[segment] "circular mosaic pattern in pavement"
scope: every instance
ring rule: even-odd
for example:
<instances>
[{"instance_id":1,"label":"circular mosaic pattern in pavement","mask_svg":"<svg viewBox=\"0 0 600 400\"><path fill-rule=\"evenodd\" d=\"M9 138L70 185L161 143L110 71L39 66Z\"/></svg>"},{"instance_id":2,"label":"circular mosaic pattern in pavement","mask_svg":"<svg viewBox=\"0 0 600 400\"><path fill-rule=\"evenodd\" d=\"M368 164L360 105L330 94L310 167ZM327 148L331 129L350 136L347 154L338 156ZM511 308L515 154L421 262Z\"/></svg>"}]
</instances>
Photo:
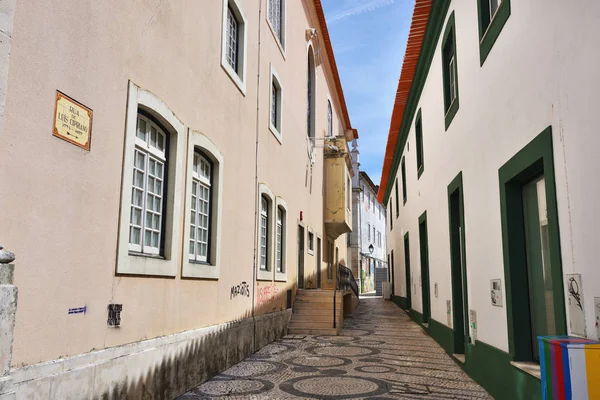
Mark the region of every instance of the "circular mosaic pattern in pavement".
<instances>
[{"instance_id":1,"label":"circular mosaic pattern in pavement","mask_svg":"<svg viewBox=\"0 0 600 400\"><path fill-rule=\"evenodd\" d=\"M357 329L342 329L342 330L341 334L345 336L365 336L373 334L376 331L371 330Z\"/></svg>"},{"instance_id":2,"label":"circular mosaic pattern in pavement","mask_svg":"<svg viewBox=\"0 0 600 400\"><path fill-rule=\"evenodd\" d=\"M321 375L334 376L343 375L347 374L347 371L338 369L328 369L320 371Z\"/></svg>"},{"instance_id":3,"label":"circular mosaic pattern in pavement","mask_svg":"<svg viewBox=\"0 0 600 400\"><path fill-rule=\"evenodd\" d=\"M213 380L206 382L197 388L194 392L206 396L216 397L223 396L244 396L258 394L272 390L274 386L274 384L266 380L256 379L245 379L228 380Z\"/></svg>"},{"instance_id":4,"label":"circular mosaic pattern in pavement","mask_svg":"<svg viewBox=\"0 0 600 400\"><path fill-rule=\"evenodd\" d=\"M346 336L315 336L313 339L318 342L341 343L356 341L360 340L360 337Z\"/></svg>"},{"instance_id":5,"label":"circular mosaic pattern in pavement","mask_svg":"<svg viewBox=\"0 0 600 400\"><path fill-rule=\"evenodd\" d=\"M386 342L385 341L369 340L365 340L360 342L359 344L362 346L377 346L386 344Z\"/></svg>"},{"instance_id":6,"label":"circular mosaic pattern in pavement","mask_svg":"<svg viewBox=\"0 0 600 400\"><path fill-rule=\"evenodd\" d=\"M268 345L264 347L260 350L255 355L263 356L264 355L272 355L288 351L295 351L297 347L279 342L275 342Z\"/></svg>"},{"instance_id":7,"label":"circular mosaic pattern in pavement","mask_svg":"<svg viewBox=\"0 0 600 400\"><path fill-rule=\"evenodd\" d=\"M352 361L346 358L340 357L335 357L324 355L315 355L313 356L299 357L290 359L285 361L287 364L296 366L301 367L337 367L347 365L352 363Z\"/></svg>"},{"instance_id":8,"label":"circular mosaic pattern in pavement","mask_svg":"<svg viewBox=\"0 0 600 400\"><path fill-rule=\"evenodd\" d=\"M365 366L357 367L355 369L356 371L365 373L382 374L387 373L394 372L397 370L396 369L388 366L382 365L367 365L369 366Z\"/></svg>"},{"instance_id":9,"label":"circular mosaic pattern in pavement","mask_svg":"<svg viewBox=\"0 0 600 400\"><path fill-rule=\"evenodd\" d=\"M229 369L221 375L237 378L240 377L255 377L275 373L287 368L285 364L277 362L262 360L258 360L250 361L246 360L239 363Z\"/></svg>"},{"instance_id":10,"label":"circular mosaic pattern in pavement","mask_svg":"<svg viewBox=\"0 0 600 400\"><path fill-rule=\"evenodd\" d=\"M320 355L338 357L345 357L368 356L375 355L380 353L379 349L372 348L359 346L349 345L347 346L344 345L340 346L317 346L305 349L309 353Z\"/></svg>"},{"instance_id":11,"label":"circular mosaic pattern in pavement","mask_svg":"<svg viewBox=\"0 0 600 400\"><path fill-rule=\"evenodd\" d=\"M340 375L339 376L301 377L292 379L280 384L279 388L287 393L304 398L321 399L332 400L353 398L369 396L377 396L388 392L387 386L385 382L371 378L354 376Z\"/></svg>"}]
</instances>

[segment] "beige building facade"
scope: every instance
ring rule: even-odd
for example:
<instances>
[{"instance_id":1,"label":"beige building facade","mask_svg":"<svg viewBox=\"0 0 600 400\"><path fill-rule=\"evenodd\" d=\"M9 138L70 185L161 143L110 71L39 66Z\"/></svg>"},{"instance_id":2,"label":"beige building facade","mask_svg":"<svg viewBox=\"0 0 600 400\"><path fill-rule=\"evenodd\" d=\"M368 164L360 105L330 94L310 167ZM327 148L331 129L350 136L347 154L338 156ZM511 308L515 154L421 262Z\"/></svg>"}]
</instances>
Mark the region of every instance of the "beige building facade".
<instances>
[{"instance_id":1,"label":"beige building facade","mask_svg":"<svg viewBox=\"0 0 600 400\"><path fill-rule=\"evenodd\" d=\"M348 162L337 163L338 173L326 167L328 149L336 148L334 156L349 160L347 142L358 137L351 126L321 6L320 0L229 0L169 2L142 0L133 3L56 1L17 1L14 16L5 108L0 136L0 232L4 246L16 254L14 284L19 291L10 370L0 385L0 395L14 393L39 398L90 398L112 393L132 395L152 382L155 397L177 396L285 333L296 288L334 288L337 264L346 264L346 244L339 223L326 219L331 207L347 208L345 225L352 227L349 183L353 172ZM63 103L57 104L57 94L65 96L72 121L88 116L89 125L69 122L71 128L81 128L89 150L52 133L59 122Z\"/></svg>"}]
</instances>

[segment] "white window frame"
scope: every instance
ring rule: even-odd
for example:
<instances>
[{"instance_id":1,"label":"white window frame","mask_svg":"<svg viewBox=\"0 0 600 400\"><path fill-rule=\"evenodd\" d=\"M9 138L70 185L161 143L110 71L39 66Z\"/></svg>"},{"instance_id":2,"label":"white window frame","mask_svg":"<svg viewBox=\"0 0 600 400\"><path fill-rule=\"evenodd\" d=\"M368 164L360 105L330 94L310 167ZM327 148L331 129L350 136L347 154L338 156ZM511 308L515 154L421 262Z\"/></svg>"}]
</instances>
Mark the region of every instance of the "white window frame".
<instances>
[{"instance_id":1,"label":"white window frame","mask_svg":"<svg viewBox=\"0 0 600 400\"><path fill-rule=\"evenodd\" d=\"M281 257L282 263L282 270L280 273L277 269L277 265L275 265L275 280L281 282L286 282L288 278L288 265L287 261L288 249L288 231L289 227L288 223L289 217L288 208L287 204L284 199L280 197L276 197L275 203L275 207L276 213L280 208L283 212L283 218L282 245L282 253ZM276 253L277 249L275 247L275 258L277 257ZM277 239L275 239L275 246L277 243ZM275 220L277 219L277 215L275 215ZM276 236L276 230L275 233Z\"/></svg>"},{"instance_id":2,"label":"white window frame","mask_svg":"<svg viewBox=\"0 0 600 400\"><path fill-rule=\"evenodd\" d=\"M279 38L275 28L272 23L270 19L271 5L271 0L267 0L267 7L266 20L271 32L280 51L285 61L286 55L286 30L287 22L286 24L287 10L287 0L281 0L281 38Z\"/></svg>"},{"instance_id":3,"label":"white window frame","mask_svg":"<svg viewBox=\"0 0 600 400\"><path fill-rule=\"evenodd\" d=\"M450 105L448 108L449 111L457 97L456 88L456 70L455 55L453 55L449 61L449 66L448 64L449 72L449 82L450 100Z\"/></svg>"},{"instance_id":4,"label":"white window frame","mask_svg":"<svg viewBox=\"0 0 600 400\"><path fill-rule=\"evenodd\" d=\"M269 128L271 132L279 142L281 145L283 141L282 130L283 114L282 116L283 108L283 93L284 93L279 76L272 64L270 64L270 74L269 97ZM273 100L272 89L275 85L278 89L278 95L277 104L275 105L277 113L277 122L278 126L272 123L272 116Z\"/></svg>"},{"instance_id":5,"label":"white window frame","mask_svg":"<svg viewBox=\"0 0 600 400\"><path fill-rule=\"evenodd\" d=\"M135 225L140 231L140 244L131 243L131 235L129 242L129 250L144 255L160 255L161 245L164 234L163 220L165 208L165 195L167 191L165 183L168 161L166 151L168 144L169 137L167 132L158 124L156 120L138 112L136 127L133 174L141 173L143 177L142 187L132 186L132 192L137 190L142 192L142 204L137 206L133 204L133 193L132 193L131 210L136 209L140 211L140 218L139 225ZM150 128L154 128L157 134L157 140L162 135L163 145L163 150L151 145L150 136ZM161 182L161 193L156 193L148 190L148 183L150 179ZM155 170L154 174L150 174L150 161L163 165L161 177L157 175ZM137 134L140 120L144 121L147 129L144 134L148 139L141 139ZM158 239L157 246L153 246L152 243L146 243L146 234L149 230L152 239L153 235L158 235ZM154 206L147 208L148 200L151 196L155 201L159 200L160 204L158 211ZM141 170L135 161L139 153L144 156L144 164ZM149 221L154 221L154 216L158 216L157 227L153 226L152 222L148 223L148 212L152 215ZM133 224L130 220L130 235Z\"/></svg>"},{"instance_id":6,"label":"white window frame","mask_svg":"<svg viewBox=\"0 0 600 400\"><path fill-rule=\"evenodd\" d=\"M223 0L222 25L221 65L244 96L246 93L247 56L247 20L239 4L239 0ZM238 23L238 52L237 57L238 71L234 70L227 60L228 39L228 10L230 6L234 14Z\"/></svg>"},{"instance_id":7,"label":"white window frame","mask_svg":"<svg viewBox=\"0 0 600 400\"><path fill-rule=\"evenodd\" d=\"M204 279L219 279L220 275L222 240L223 179L224 173L224 157L215 143L202 133L188 129L187 157L186 162L187 170L185 188L185 214L183 236L182 277ZM211 203L209 239L209 259L204 263L195 262L190 260L189 253L191 214L191 200L194 153L199 151L212 162L212 178L210 195Z\"/></svg>"},{"instance_id":8,"label":"white window frame","mask_svg":"<svg viewBox=\"0 0 600 400\"><path fill-rule=\"evenodd\" d=\"M276 199L273 193L267 185L261 182L259 186L257 202L257 218L256 222L257 230L256 234L257 236L256 260L257 280L266 281L273 281L275 274L275 234L276 224L275 211ZM267 230L267 261L266 270L261 268L261 212L262 198L264 197L268 199L269 214Z\"/></svg>"},{"instance_id":9,"label":"white window frame","mask_svg":"<svg viewBox=\"0 0 600 400\"><path fill-rule=\"evenodd\" d=\"M176 277L178 269L178 257L182 244L182 230L180 225L174 226L174 221L182 221L184 162L185 134L184 125L163 101L149 91L140 88L130 81L128 90L122 183L116 267L116 275L142 275ZM166 203L164 225L162 230L163 240L163 256L140 256L130 252L129 243L129 230L133 180L134 152L136 144L137 122L139 108L145 110L167 130L169 135L168 164L166 179L167 185L164 200Z\"/></svg>"}]
</instances>

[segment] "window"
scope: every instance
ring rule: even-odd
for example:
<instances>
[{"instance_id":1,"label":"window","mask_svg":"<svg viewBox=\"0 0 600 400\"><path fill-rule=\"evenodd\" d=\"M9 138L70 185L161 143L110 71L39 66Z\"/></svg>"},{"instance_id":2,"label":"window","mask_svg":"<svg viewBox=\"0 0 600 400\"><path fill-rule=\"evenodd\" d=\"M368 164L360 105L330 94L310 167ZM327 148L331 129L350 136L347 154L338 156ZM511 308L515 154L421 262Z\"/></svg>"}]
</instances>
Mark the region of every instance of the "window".
<instances>
[{"instance_id":1,"label":"window","mask_svg":"<svg viewBox=\"0 0 600 400\"><path fill-rule=\"evenodd\" d=\"M372 225L368 224L368 241L371 241L371 226Z\"/></svg>"},{"instance_id":2,"label":"window","mask_svg":"<svg viewBox=\"0 0 600 400\"><path fill-rule=\"evenodd\" d=\"M390 231L394 230L393 229L393 214L392 216L393 210L393 206L392 199L390 198L388 203L388 207L390 211L389 222L390 220Z\"/></svg>"},{"instance_id":3,"label":"window","mask_svg":"<svg viewBox=\"0 0 600 400\"><path fill-rule=\"evenodd\" d=\"M480 52L480 64L483 65L506 22L511 13L510 6L510 0L478 0L479 28Z\"/></svg>"},{"instance_id":4,"label":"window","mask_svg":"<svg viewBox=\"0 0 600 400\"><path fill-rule=\"evenodd\" d=\"M376 238L376 229L373 225L373 242L375 242Z\"/></svg>"},{"instance_id":5,"label":"window","mask_svg":"<svg viewBox=\"0 0 600 400\"><path fill-rule=\"evenodd\" d=\"M131 204L129 250L145 254L156 255L162 253L163 222L165 191L165 181L167 136L164 130L152 120L138 113L134 157L132 195Z\"/></svg>"},{"instance_id":6,"label":"window","mask_svg":"<svg viewBox=\"0 0 600 400\"><path fill-rule=\"evenodd\" d=\"M207 262L209 257L210 239L211 199L211 164L204 156L195 151L193 159L191 202L190 241L189 242L189 256L191 261Z\"/></svg>"},{"instance_id":7,"label":"window","mask_svg":"<svg viewBox=\"0 0 600 400\"><path fill-rule=\"evenodd\" d=\"M352 194L351 196L352 190L351 181L349 177L347 179L347 209L349 210L351 209L352 199Z\"/></svg>"},{"instance_id":8,"label":"window","mask_svg":"<svg viewBox=\"0 0 600 400\"><path fill-rule=\"evenodd\" d=\"M377 242L379 247L381 247L381 234L378 230L377 235Z\"/></svg>"},{"instance_id":9,"label":"window","mask_svg":"<svg viewBox=\"0 0 600 400\"><path fill-rule=\"evenodd\" d=\"M308 233L308 253L312 255L313 253L314 255L314 233L310 231Z\"/></svg>"},{"instance_id":10,"label":"window","mask_svg":"<svg viewBox=\"0 0 600 400\"><path fill-rule=\"evenodd\" d=\"M222 57L221 63L223 67L241 91L245 94L245 80L246 70L245 66L246 62L245 58L246 38L246 20L244 15L238 5L238 0L224 0L224 6L223 10Z\"/></svg>"},{"instance_id":11,"label":"window","mask_svg":"<svg viewBox=\"0 0 600 400\"><path fill-rule=\"evenodd\" d=\"M261 196L260 217L260 223L259 227L260 231L260 269L265 271L268 270L268 263L269 259L268 255L269 219L269 201L265 196Z\"/></svg>"},{"instance_id":12,"label":"window","mask_svg":"<svg viewBox=\"0 0 600 400\"><path fill-rule=\"evenodd\" d=\"M315 64L313 51L311 46L308 53L307 72L307 135L310 139L315 137L315 117L314 113L315 107Z\"/></svg>"},{"instance_id":13,"label":"window","mask_svg":"<svg viewBox=\"0 0 600 400\"><path fill-rule=\"evenodd\" d=\"M282 101L283 91L278 74L271 64L271 74L270 97L270 110L269 127L271 131L280 143L282 143Z\"/></svg>"},{"instance_id":14,"label":"window","mask_svg":"<svg viewBox=\"0 0 600 400\"><path fill-rule=\"evenodd\" d=\"M456 56L456 45L455 24L454 11L449 17L443 38L442 47L443 76L444 92L445 130L447 130L459 107L457 77L458 79Z\"/></svg>"},{"instance_id":15,"label":"window","mask_svg":"<svg viewBox=\"0 0 600 400\"><path fill-rule=\"evenodd\" d=\"M183 240L187 245L188 256L182 260L182 277L189 278L216 279L220 278L220 243L223 177L223 156L213 142L203 134L196 131L190 130L188 135L187 158L187 166L183 166L187 173L184 192L187 199L184 212L184 219Z\"/></svg>"},{"instance_id":16,"label":"window","mask_svg":"<svg viewBox=\"0 0 600 400\"><path fill-rule=\"evenodd\" d=\"M399 203L400 205L399 198L399 190L398 183L398 179L396 176L395 185L395 189L396 207L396 218L398 218L399 214ZM391 215L391 211L390 209L390 213Z\"/></svg>"},{"instance_id":17,"label":"window","mask_svg":"<svg viewBox=\"0 0 600 400\"><path fill-rule=\"evenodd\" d=\"M185 154L187 135L183 124L163 101L150 92L140 88L130 81L127 92L127 98L124 151L121 177L123 189L121 192L118 223L118 241L116 259L116 274L121 275L176 277L180 271L182 259L176 255L188 247L187 241L188 229L184 222L185 210L177 205L186 203L185 198L187 192L183 186L184 180L180 173L183 161L188 159ZM188 262L188 258L184 257L183 262Z\"/></svg>"},{"instance_id":18,"label":"window","mask_svg":"<svg viewBox=\"0 0 600 400\"><path fill-rule=\"evenodd\" d=\"M333 136L333 114L331 102L332 101L328 100L327 105L327 136L329 137Z\"/></svg>"},{"instance_id":19,"label":"window","mask_svg":"<svg viewBox=\"0 0 600 400\"><path fill-rule=\"evenodd\" d=\"M401 173L402 183L403 203L405 204L407 200L407 192L406 177L406 173L405 158L403 157L401 164ZM397 205L397 215L398 213L398 203Z\"/></svg>"},{"instance_id":20,"label":"window","mask_svg":"<svg viewBox=\"0 0 600 400\"><path fill-rule=\"evenodd\" d=\"M274 32L276 37L280 43L283 43L283 0L269 0L268 5L268 13L269 21Z\"/></svg>"},{"instance_id":21,"label":"window","mask_svg":"<svg viewBox=\"0 0 600 400\"><path fill-rule=\"evenodd\" d=\"M421 110L419 110L417 114L415 125L416 149L417 167L418 175L419 179L424 169L423 144L423 138L422 123Z\"/></svg>"},{"instance_id":22,"label":"window","mask_svg":"<svg viewBox=\"0 0 600 400\"><path fill-rule=\"evenodd\" d=\"M276 234L276 271L280 273L283 272L283 263L282 259L283 255L283 249L284 227L284 215L285 211L279 206L277 209Z\"/></svg>"}]
</instances>

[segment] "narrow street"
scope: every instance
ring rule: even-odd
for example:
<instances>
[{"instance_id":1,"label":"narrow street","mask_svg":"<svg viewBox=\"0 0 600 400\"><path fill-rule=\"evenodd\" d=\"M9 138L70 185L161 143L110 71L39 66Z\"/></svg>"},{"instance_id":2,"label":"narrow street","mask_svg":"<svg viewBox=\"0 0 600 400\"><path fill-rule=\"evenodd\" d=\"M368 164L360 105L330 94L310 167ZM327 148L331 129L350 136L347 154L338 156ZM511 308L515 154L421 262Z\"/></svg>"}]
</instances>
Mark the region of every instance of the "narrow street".
<instances>
[{"instance_id":1,"label":"narrow street","mask_svg":"<svg viewBox=\"0 0 600 400\"><path fill-rule=\"evenodd\" d=\"M265 347L255 354L181 397L180 400L217 398L221 397L245 399L289 399L293 398L338 399L491 399L488 393L466 375L432 338L427 335L397 306L380 298L366 298L361 300L356 312L346 319L340 336L312 336L290 335Z\"/></svg>"}]
</instances>

